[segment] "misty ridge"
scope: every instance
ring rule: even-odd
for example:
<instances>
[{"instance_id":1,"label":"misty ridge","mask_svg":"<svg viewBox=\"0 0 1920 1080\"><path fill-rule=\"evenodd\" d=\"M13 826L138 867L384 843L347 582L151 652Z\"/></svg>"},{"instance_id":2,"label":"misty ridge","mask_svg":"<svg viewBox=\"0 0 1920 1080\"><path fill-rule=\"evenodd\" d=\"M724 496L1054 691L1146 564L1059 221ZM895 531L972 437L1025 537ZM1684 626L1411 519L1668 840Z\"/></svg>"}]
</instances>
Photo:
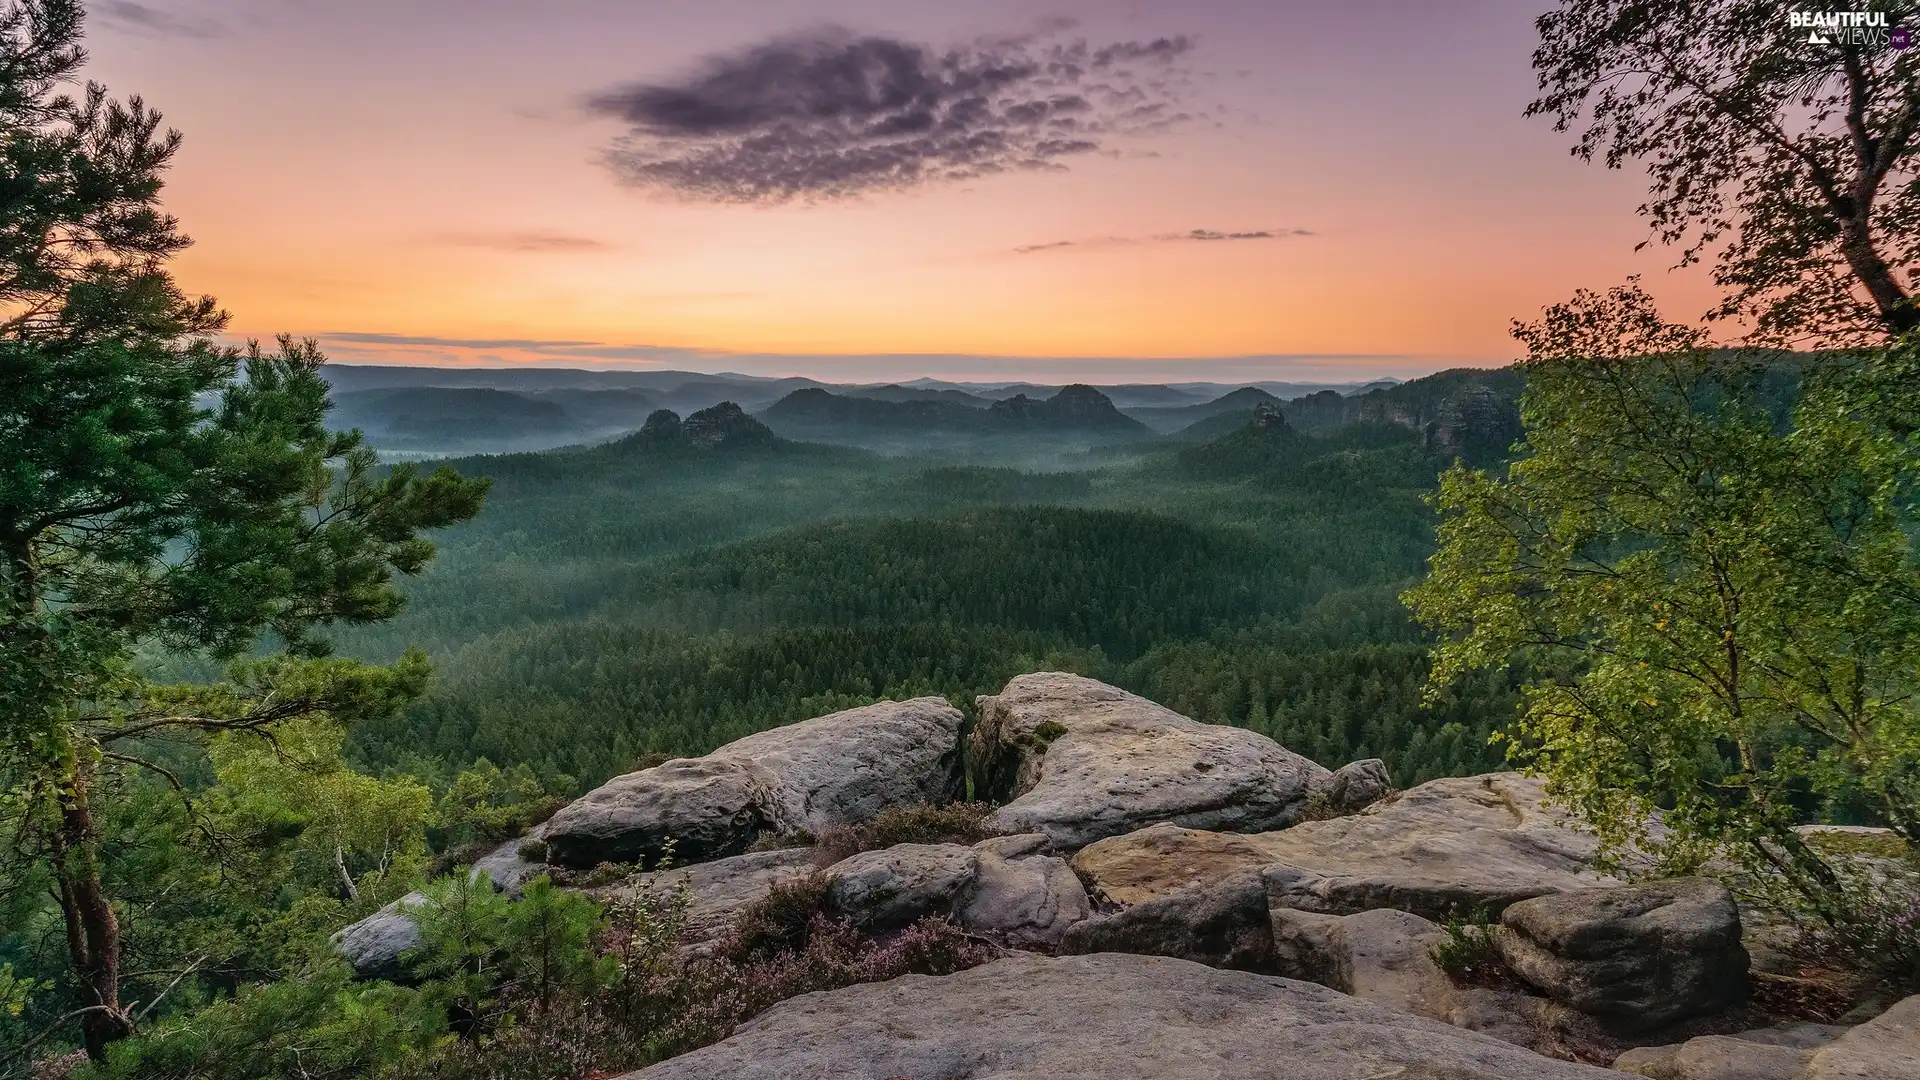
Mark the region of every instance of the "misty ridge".
<instances>
[{"instance_id":1,"label":"misty ridge","mask_svg":"<svg viewBox=\"0 0 1920 1080\"><path fill-rule=\"evenodd\" d=\"M1091 385L948 381L926 378L888 383L832 383L797 377L781 378L672 371L395 367L332 364L322 370L334 390L331 418L339 427L362 429L370 445L391 456L422 457L535 451L607 441L638 430L661 409L685 416L729 401L791 439L858 446L884 453L940 453L989 459L1012 442L1028 443L1036 452L1083 453L1096 447L1217 435L1248 418L1261 403L1296 413L1311 427L1314 405L1290 403L1317 394L1346 397L1394 387L1398 380L1332 384L1270 381L1244 385L1202 382Z\"/></svg>"}]
</instances>

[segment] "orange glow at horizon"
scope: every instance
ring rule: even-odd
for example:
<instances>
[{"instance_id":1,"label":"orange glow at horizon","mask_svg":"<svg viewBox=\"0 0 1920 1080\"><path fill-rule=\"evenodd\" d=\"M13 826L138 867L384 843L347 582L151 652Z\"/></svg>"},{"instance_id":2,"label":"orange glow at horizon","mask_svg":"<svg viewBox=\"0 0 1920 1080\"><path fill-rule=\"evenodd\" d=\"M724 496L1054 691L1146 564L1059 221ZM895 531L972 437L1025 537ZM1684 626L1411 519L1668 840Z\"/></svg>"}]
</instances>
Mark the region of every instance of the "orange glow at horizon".
<instances>
[{"instance_id":1,"label":"orange glow at horizon","mask_svg":"<svg viewBox=\"0 0 1920 1080\"><path fill-rule=\"evenodd\" d=\"M1582 287L1604 287L1639 272L1676 317L1711 306L1702 273L1667 273L1671 251L1635 252L1639 179L1569 160L1564 137L1519 116L1529 94L1532 3L1358 5L1345 23L1326 5L1155 4L1124 17L1089 10L1081 27L1101 37L1194 33L1217 123L1180 130L1134 152L1084 156L1066 170L1013 174L815 205L741 206L687 202L622 188L596 159L615 131L578 111L582 94L642 77L655 78L802 23L830 21L926 41L958 40L1028 25L1032 16L1012 0L967 9L829 0L800 9L748 0L697 6L579 0L535 6L426 0L399 12L361 0L316 9L199 0L194 16L219 32L166 36L96 21L88 76L148 98L188 135L166 198L196 243L175 265L183 287L219 297L237 337L320 336L343 362L657 364L832 377L847 357L896 356L890 378L1013 370L967 358L1031 358L1030 367L1100 377L1249 378L1226 358L1268 357L1262 377L1406 375L1512 358L1507 326ZM1357 24L1367 63L1324 45ZM469 341L581 342L602 350L467 345ZM1276 232L1262 239L1186 240L1200 230ZM384 344L365 335L430 339L423 345Z\"/></svg>"}]
</instances>

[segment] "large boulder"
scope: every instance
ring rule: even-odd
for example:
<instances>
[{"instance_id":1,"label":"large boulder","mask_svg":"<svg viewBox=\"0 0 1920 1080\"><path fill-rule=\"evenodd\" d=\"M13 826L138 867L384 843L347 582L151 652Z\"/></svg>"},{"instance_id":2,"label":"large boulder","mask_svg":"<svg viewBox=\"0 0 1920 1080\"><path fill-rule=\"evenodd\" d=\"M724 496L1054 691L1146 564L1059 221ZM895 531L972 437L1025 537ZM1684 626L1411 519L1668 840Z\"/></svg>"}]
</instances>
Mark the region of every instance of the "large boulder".
<instances>
[{"instance_id":1,"label":"large boulder","mask_svg":"<svg viewBox=\"0 0 1920 1080\"><path fill-rule=\"evenodd\" d=\"M1091 906L1084 888L1065 860L1033 852L1038 843L1025 848L1005 841L1019 838L998 838L974 846L978 859L976 877L957 918L964 928L1013 946L1050 949L1059 947L1065 933L1091 916ZM1044 843L1044 837L1034 836L1028 839Z\"/></svg>"},{"instance_id":2,"label":"large boulder","mask_svg":"<svg viewBox=\"0 0 1920 1080\"><path fill-rule=\"evenodd\" d=\"M828 882L826 898L830 908L866 931L898 928L926 916L951 916L957 912L962 895L973 885L980 858L970 847L948 844L901 844L889 848L858 853L830 866L825 872Z\"/></svg>"},{"instance_id":3,"label":"large boulder","mask_svg":"<svg viewBox=\"0 0 1920 1080\"><path fill-rule=\"evenodd\" d=\"M943 699L928 697L899 702L882 702L760 732L721 747L702 758L677 760L613 779L559 811L546 825L547 860L572 867L590 867L603 862L657 862L671 839L676 860L695 862L741 853L765 832L808 832L816 835L831 827L868 821L890 806L950 802L965 792L959 738L964 717Z\"/></svg>"},{"instance_id":4,"label":"large boulder","mask_svg":"<svg viewBox=\"0 0 1920 1080\"><path fill-rule=\"evenodd\" d=\"M1147 901L1114 914L1081 922L1065 932L1060 951L1071 954L1126 953L1174 957L1215 967L1258 972L1273 972L1275 963L1273 930L1268 915L1265 884L1258 872L1249 872Z\"/></svg>"},{"instance_id":5,"label":"large boulder","mask_svg":"<svg viewBox=\"0 0 1920 1080\"><path fill-rule=\"evenodd\" d=\"M1736 902L1725 886L1706 878L1685 878L1640 884L1579 890L1525 900L1507 907L1494 937L1502 958L1513 972L1555 1000L1628 1029L1655 1027L1684 1017L1715 1012L1744 997L1749 960L1741 942L1741 926Z\"/></svg>"},{"instance_id":6,"label":"large boulder","mask_svg":"<svg viewBox=\"0 0 1920 1080\"><path fill-rule=\"evenodd\" d=\"M1503 910L1508 904L1536 896L1606 884L1611 880L1592 868L1597 839L1575 829L1566 814L1545 805L1541 782L1511 772L1437 780L1400 793L1350 816L1307 822L1274 832L1234 835L1163 824L1091 844L1073 858L1074 868L1091 887L1117 904L1137 903L1251 869L1264 869L1272 906L1339 915L1390 906L1436 920L1457 914Z\"/></svg>"},{"instance_id":7,"label":"large boulder","mask_svg":"<svg viewBox=\"0 0 1920 1080\"><path fill-rule=\"evenodd\" d=\"M632 1074L633 1080L791 1080L828 1077L861 1080L1357 1080L1605 1080L1619 1073L1541 1057L1489 1037L1397 1012L1306 983L1208 967L1165 957L1102 955L1050 958L1019 954L947 977L910 976L794 998L752 1019L727 1040Z\"/></svg>"},{"instance_id":8,"label":"large boulder","mask_svg":"<svg viewBox=\"0 0 1920 1080\"><path fill-rule=\"evenodd\" d=\"M1224 831L1261 831L1297 822L1314 805L1343 809L1332 802L1333 773L1262 735L1244 729L1199 723L1151 701L1097 681L1066 673L1044 672L1015 677L999 694L979 697L979 718L970 740L979 796L1005 804L988 820L1003 833L1044 832L1055 849L1068 850L1159 822ZM1368 783L1349 785L1355 798L1368 793Z\"/></svg>"},{"instance_id":9,"label":"large boulder","mask_svg":"<svg viewBox=\"0 0 1920 1080\"><path fill-rule=\"evenodd\" d=\"M1092 908L1081 883L1064 860L1037 853L1046 844L1043 835L997 837L969 847L952 844L906 844L855 854L825 869L827 906L863 929L873 931L896 928L926 916L949 918L967 930L1016 947L1054 948L1071 927L1089 917Z\"/></svg>"},{"instance_id":10,"label":"large boulder","mask_svg":"<svg viewBox=\"0 0 1920 1080\"><path fill-rule=\"evenodd\" d=\"M1905 998L1880 1016L1856 1027L1815 1052L1804 1075L1804 1080L1920 1080L1920 995Z\"/></svg>"},{"instance_id":11,"label":"large boulder","mask_svg":"<svg viewBox=\"0 0 1920 1080\"><path fill-rule=\"evenodd\" d=\"M434 902L420 892L410 892L368 916L338 931L331 939L332 946L348 963L357 977L404 982L410 979L406 955L422 943L422 933L416 920L408 911Z\"/></svg>"}]
</instances>

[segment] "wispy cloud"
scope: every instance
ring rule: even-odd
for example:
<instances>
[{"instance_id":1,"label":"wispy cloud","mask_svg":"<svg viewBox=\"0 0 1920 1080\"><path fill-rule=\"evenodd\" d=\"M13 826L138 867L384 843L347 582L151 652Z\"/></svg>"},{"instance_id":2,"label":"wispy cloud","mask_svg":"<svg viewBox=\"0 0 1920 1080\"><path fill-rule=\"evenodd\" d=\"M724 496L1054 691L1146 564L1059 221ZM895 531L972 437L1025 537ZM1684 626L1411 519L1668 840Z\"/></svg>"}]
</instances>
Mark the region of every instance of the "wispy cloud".
<instances>
[{"instance_id":1,"label":"wispy cloud","mask_svg":"<svg viewBox=\"0 0 1920 1080\"><path fill-rule=\"evenodd\" d=\"M338 331L319 334L320 340L359 344L401 346L426 346L448 348L512 349L554 349L599 346L600 342L538 339L471 338Z\"/></svg>"},{"instance_id":2,"label":"wispy cloud","mask_svg":"<svg viewBox=\"0 0 1920 1080\"><path fill-rule=\"evenodd\" d=\"M580 253L610 250L613 246L596 238L555 232L537 231L509 231L503 232L449 233L436 234L432 238L434 242L449 246L474 248L513 253Z\"/></svg>"},{"instance_id":3,"label":"wispy cloud","mask_svg":"<svg viewBox=\"0 0 1920 1080\"><path fill-rule=\"evenodd\" d=\"M211 38L223 36L228 30L223 24L208 18L173 14L130 0L96 0L88 6L91 13L109 26L153 36L196 38Z\"/></svg>"},{"instance_id":4,"label":"wispy cloud","mask_svg":"<svg viewBox=\"0 0 1920 1080\"><path fill-rule=\"evenodd\" d=\"M1066 160L1103 150L1116 137L1146 134L1184 123L1194 115L1180 105L1187 78L1178 65L1194 46L1187 36L1100 45L1057 37L1057 26L1040 36L991 39L943 49L900 39L830 28L779 37L742 51L706 58L690 74L668 82L639 82L595 93L586 100L590 112L622 121L629 130L606 154L607 163L624 183L707 201L755 203L832 199L1017 171L1064 169Z\"/></svg>"},{"instance_id":5,"label":"wispy cloud","mask_svg":"<svg viewBox=\"0 0 1920 1080\"><path fill-rule=\"evenodd\" d=\"M1228 231L1197 228L1181 233L1168 233L1142 237L1110 236L1076 240L1064 240L1015 246L1011 251L1023 255L1047 252L1094 251L1150 244L1229 241L1268 240L1315 236L1315 232L1302 228L1286 228Z\"/></svg>"}]
</instances>

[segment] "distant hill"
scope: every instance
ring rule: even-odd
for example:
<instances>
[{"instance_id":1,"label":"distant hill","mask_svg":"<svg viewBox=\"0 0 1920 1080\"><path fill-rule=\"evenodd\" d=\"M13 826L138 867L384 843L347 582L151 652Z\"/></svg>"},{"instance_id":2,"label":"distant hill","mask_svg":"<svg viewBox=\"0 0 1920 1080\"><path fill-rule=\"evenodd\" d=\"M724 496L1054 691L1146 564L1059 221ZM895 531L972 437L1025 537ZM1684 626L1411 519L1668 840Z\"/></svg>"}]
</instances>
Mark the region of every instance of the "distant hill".
<instances>
[{"instance_id":1,"label":"distant hill","mask_svg":"<svg viewBox=\"0 0 1920 1080\"><path fill-rule=\"evenodd\" d=\"M908 387L895 384L888 384L880 386L851 388L841 391L844 396L874 399L893 402L924 401L948 402L978 408L984 408L991 404L991 400L961 390L924 387Z\"/></svg>"},{"instance_id":2,"label":"distant hill","mask_svg":"<svg viewBox=\"0 0 1920 1080\"><path fill-rule=\"evenodd\" d=\"M1043 400L1036 400L1021 394L995 402L986 412L997 427L1009 429L1085 430L1144 436L1152 434L1147 426L1120 412L1106 395L1091 386L1076 384L1064 387L1051 397Z\"/></svg>"},{"instance_id":3,"label":"distant hill","mask_svg":"<svg viewBox=\"0 0 1920 1080\"><path fill-rule=\"evenodd\" d=\"M812 435L829 435L847 428L886 431L925 431L984 432L990 429L991 419L987 410L941 397L909 397L894 399L834 394L819 388L796 390L760 413L761 419L776 430L797 438Z\"/></svg>"},{"instance_id":4,"label":"distant hill","mask_svg":"<svg viewBox=\"0 0 1920 1080\"><path fill-rule=\"evenodd\" d=\"M1168 408L1138 408L1125 410L1128 415L1163 433L1178 432L1210 417L1231 414L1238 418L1234 426L1250 418L1256 406L1263 404L1278 408L1283 405L1282 399L1261 388L1249 386L1237 389L1214 399L1197 404Z\"/></svg>"},{"instance_id":5,"label":"distant hill","mask_svg":"<svg viewBox=\"0 0 1920 1080\"><path fill-rule=\"evenodd\" d=\"M423 451L456 451L478 443L540 443L558 445L585 428L561 403L488 388L405 387L334 394L329 422L334 428L360 428L375 448Z\"/></svg>"},{"instance_id":6,"label":"distant hill","mask_svg":"<svg viewBox=\"0 0 1920 1080\"><path fill-rule=\"evenodd\" d=\"M649 416L640 430L615 442L612 448L615 452L672 453L752 450L773 448L785 442L765 425L747 414L734 402L723 402L682 418L670 409L661 409Z\"/></svg>"},{"instance_id":7,"label":"distant hill","mask_svg":"<svg viewBox=\"0 0 1920 1080\"><path fill-rule=\"evenodd\" d=\"M996 450L1023 449L1075 452L1118 441L1151 437L1150 430L1122 414L1103 393L1087 386L1069 386L1040 401L1019 393L981 408L947 397L906 397L902 400L887 400L810 388L795 391L757 414L775 433L790 439L853 445L895 454L931 451L957 452L974 456Z\"/></svg>"},{"instance_id":8,"label":"distant hill","mask_svg":"<svg viewBox=\"0 0 1920 1080\"><path fill-rule=\"evenodd\" d=\"M1497 369L1454 369L1347 397L1324 391L1295 399L1283 407L1290 424L1307 434L1359 424L1389 425L1417 432L1431 452L1444 456L1458 456L1477 463L1501 458L1522 433L1518 403L1524 380L1517 366Z\"/></svg>"},{"instance_id":9,"label":"distant hill","mask_svg":"<svg viewBox=\"0 0 1920 1080\"><path fill-rule=\"evenodd\" d=\"M1228 425L1227 430L1217 437L1180 451L1178 457L1181 467L1188 472L1214 477L1236 476L1270 470L1280 465L1296 463L1308 454L1301 447L1302 437L1290 426L1277 404L1261 402L1242 416L1239 412L1217 414L1200 423Z\"/></svg>"}]
</instances>

